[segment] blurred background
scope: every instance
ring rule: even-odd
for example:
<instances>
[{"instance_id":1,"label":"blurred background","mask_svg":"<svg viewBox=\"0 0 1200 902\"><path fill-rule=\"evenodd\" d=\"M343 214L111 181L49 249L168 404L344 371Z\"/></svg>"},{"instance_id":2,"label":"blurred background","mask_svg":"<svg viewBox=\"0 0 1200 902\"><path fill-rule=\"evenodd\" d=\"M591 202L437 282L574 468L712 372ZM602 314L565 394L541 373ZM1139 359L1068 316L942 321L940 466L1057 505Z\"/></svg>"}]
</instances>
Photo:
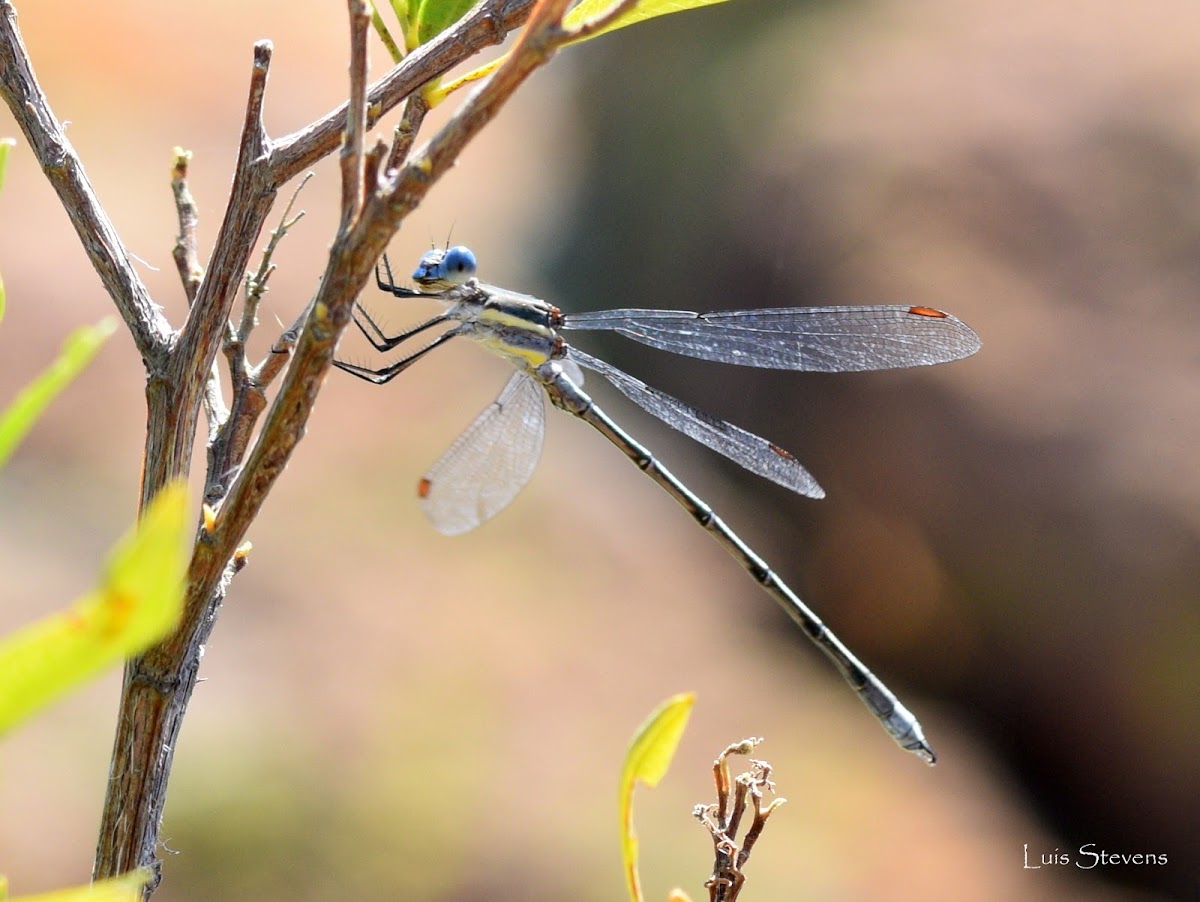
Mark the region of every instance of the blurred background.
<instances>
[{"instance_id":1,"label":"blurred background","mask_svg":"<svg viewBox=\"0 0 1200 902\"><path fill-rule=\"evenodd\" d=\"M447 237L475 248L484 279L579 310L607 306L710 308L882 302L939 306L966 320L984 339L979 356L933 370L851 375L767 373L696 362L582 335L580 343L646 380L790 448L828 490L827 500L808 502L738 471L598 389L599 400L726 516L918 715L941 759L934 770L899 752L823 659L731 559L603 440L572 418L552 414L540 470L512 507L473 534L447 540L424 523L414 493L418 477L505 382L505 365L471 346L447 347L384 389L333 374L302 443L251 535L254 554L230 591L178 747L164 826L165 881L155 899L622 899L615 787L627 739L648 711L669 694L694 689L699 700L670 775L636 802L645 887L653 900L677 883L701 899L712 847L690 809L712 798L710 762L727 743L758 734L787 805L774 816L748 867L747 899L1195 899L1200 871L1200 607L1200 314L1200 7L1186 0L795 2L740 0L629 29L564 53L533 79L409 220L391 248L400 271ZM205 257L226 201L255 39L275 41L266 122L275 137L302 127L345 97L344 4L259 3L25 2L19 20L41 81L153 295L176 325L185 311L169 251L177 229L168 181L172 146L189 148ZM11 630L83 593L135 510L144 422L143 371L128 335L118 333L0 475L0 630ZM89 876L120 684L116 672L6 739L0 783L0 866L18 895L82 881ZM113 312L56 198L21 141L0 200L0 260L9 306L0 334L0 398L8 399L45 364L69 330ZM259 354L311 296L336 224L337 168L324 163L298 202L309 213L282 246L257 337ZM395 328L430 315L433 307L368 294L371 311ZM1167 864L1081 867L1081 851L1167 856ZM365 361L368 348L348 337L343 353Z\"/></svg>"}]
</instances>

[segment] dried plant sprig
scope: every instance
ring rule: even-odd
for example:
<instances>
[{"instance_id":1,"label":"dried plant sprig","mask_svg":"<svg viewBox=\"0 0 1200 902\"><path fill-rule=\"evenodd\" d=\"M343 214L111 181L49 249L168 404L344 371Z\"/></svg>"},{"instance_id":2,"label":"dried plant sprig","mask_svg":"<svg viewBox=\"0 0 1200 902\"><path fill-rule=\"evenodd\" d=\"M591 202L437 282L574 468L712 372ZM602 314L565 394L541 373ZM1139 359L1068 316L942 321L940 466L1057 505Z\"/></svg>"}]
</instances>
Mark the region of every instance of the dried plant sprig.
<instances>
[{"instance_id":1,"label":"dried plant sprig","mask_svg":"<svg viewBox=\"0 0 1200 902\"><path fill-rule=\"evenodd\" d=\"M713 763L716 803L695 806L694 815L711 834L714 846L714 864L712 874L705 883L711 902L735 902L746 880L744 868L753 847L760 837L770 814L786 800L778 797L764 806L764 793L775 793L775 785L770 778L771 766L765 761L754 759L749 760L750 769L735 778L731 776L728 759L732 755L749 755L763 739L748 738L727 747ZM740 844L737 837L749 801L752 814L751 824Z\"/></svg>"}]
</instances>

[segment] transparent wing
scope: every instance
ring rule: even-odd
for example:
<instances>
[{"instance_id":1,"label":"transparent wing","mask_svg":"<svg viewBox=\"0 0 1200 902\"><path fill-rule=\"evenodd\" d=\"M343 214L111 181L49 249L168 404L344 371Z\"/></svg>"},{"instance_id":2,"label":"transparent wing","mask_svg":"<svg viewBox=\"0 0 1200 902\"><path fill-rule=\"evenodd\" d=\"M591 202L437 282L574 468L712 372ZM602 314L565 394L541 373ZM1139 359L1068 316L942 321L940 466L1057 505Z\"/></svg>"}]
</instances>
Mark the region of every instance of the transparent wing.
<instances>
[{"instance_id":1,"label":"transparent wing","mask_svg":"<svg viewBox=\"0 0 1200 902\"><path fill-rule=\"evenodd\" d=\"M767 440L651 387L611 365L569 346L568 358L600 374L631 400L660 420L696 441L725 456L749 471L808 497L821 498L825 493L814 479L790 453Z\"/></svg>"},{"instance_id":2,"label":"transparent wing","mask_svg":"<svg viewBox=\"0 0 1200 902\"><path fill-rule=\"evenodd\" d=\"M470 531L506 507L530 479L540 455L544 433L545 405L543 388L527 374L518 371L510 379L501 393L454 442L419 482L419 494L423 510L435 528L446 535L456 535Z\"/></svg>"},{"instance_id":3,"label":"transparent wing","mask_svg":"<svg viewBox=\"0 0 1200 902\"><path fill-rule=\"evenodd\" d=\"M707 360L765 368L830 372L863 371L937 364L973 355L980 347L979 337L959 319L932 308L897 306L847 306L750 310L708 313L638 309L619 309L567 315L562 328L582 330L610 330L658 349Z\"/></svg>"}]
</instances>

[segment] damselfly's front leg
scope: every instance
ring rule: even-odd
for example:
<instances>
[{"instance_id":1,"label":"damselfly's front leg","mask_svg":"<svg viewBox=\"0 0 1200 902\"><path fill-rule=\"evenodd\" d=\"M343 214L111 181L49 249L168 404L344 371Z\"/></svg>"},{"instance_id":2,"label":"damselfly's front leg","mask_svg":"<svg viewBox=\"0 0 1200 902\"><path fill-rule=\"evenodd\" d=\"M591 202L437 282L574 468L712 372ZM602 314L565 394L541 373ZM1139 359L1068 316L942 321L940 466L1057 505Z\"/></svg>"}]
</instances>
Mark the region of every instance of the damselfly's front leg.
<instances>
[{"instance_id":1,"label":"damselfly's front leg","mask_svg":"<svg viewBox=\"0 0 1200 902\"><path fill-rule=\"evenodd\" d=\"M337 359L333 361L334 366L348 373L375 384L385 384L425 355L447 341L461 333L461 326L450 329L416 352L389 365L375 369ZM447 317L442 315L392 339L385 338L379 343L372 341L373 346L382 351L390 350L408 338L433 325L446 321ZM371 336L356 317L355 321L370 340ZM363 315L372 326L377 327L363 311Z\"/></svg>"}]
</instances>

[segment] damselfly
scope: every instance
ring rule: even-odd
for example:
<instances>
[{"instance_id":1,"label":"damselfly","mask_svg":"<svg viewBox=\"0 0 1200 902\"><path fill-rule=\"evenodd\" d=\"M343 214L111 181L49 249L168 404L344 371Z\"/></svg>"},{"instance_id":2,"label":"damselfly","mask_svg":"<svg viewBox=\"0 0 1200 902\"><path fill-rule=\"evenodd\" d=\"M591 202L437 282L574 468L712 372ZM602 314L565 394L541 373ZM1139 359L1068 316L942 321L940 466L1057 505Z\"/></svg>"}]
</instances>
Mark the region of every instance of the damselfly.
<instances>
[{"instance_id":1,"label":"damselfly","mask_svg":"<svg viewBox=\"0 0 1200 902\"><path fill-rule=\"evenodd\" d=\"M825 492L791 454L769 441L681 401L568 344L561 333L568 330L609 330L659 349L700 359L764 368L832 372L863 371L936 364L966 357L980 349L979 339L969 327L949 314L922 306L853 306L769 309L706 313L647 309L619 309L567 315L544 301L482 283L475 277L476 260L469 248L454 247L425 253L413 275L416 290L397 286L385 257L375 276L380 289L402 298L432 297L446 304L444 312L397 335L388 336L360 305L355 306L354 321L378 352L388 352L422 332L447 323L450 327L417 351L377 370L338 360L338 368L377 384L386 383L433 349L458 336L470 337L508 360L516 369L499 396L458 438L419 482L420 503L435 527L446 535L467 532L501 511L530 479L542 446L546 395L554 405L591 424L692 515L764 588L827 656L898 744L932 764L936 759L917 720L741 538L706 504L615 423L583 392L581 367L600 374L621 393L665 423L749 470L808 497L822 498Z\"/></svg>"}]
</instances>

